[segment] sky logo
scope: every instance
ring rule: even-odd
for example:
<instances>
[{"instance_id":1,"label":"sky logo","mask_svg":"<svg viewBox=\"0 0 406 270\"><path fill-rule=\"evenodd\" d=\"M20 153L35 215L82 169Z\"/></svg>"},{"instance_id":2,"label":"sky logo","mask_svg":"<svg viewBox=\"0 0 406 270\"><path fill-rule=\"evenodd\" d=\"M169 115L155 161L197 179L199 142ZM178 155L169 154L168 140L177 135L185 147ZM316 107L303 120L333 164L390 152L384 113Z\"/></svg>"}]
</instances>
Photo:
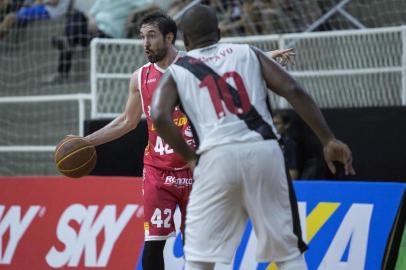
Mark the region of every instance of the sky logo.
<instances>
[{"instance_id":1,"label":"sky logo","mask_svg":"<svg viewBox=\"0 0 406 270\"><path fill-rule=\"evenodd\" d=\"M0 204L0 265L5 264L11 264L15 251L20 241L35 218L40 211L41 207L36 205L29 207L27 211L24 214L20 205L13 205L6 209L6 206ZM6 237L8 237L8 241L6 241Z\"/></svg>"},{"instance_id":2,"label":"sky logo","mask_svg":"<svg viewBox=\"0 0 406 270\"><path fill-rule=\"evenodd\" d=\"M126 205L122 213L117 213L117 209L116 205L107 205L102 207L101 211L99 211L100 206L96 205L85 206L81 204L71 204L64 212L60 218L56 230L58 239L64 246L64 250L59 250L57 246L52 246L45 258L49 266L53 268L70 267L78 267L83 255L84 267L106 267L113 249L116 241L131 218L139 207L139 205L131 204ZM72 226L72 221L81 226L78 231ZM103 235L104 242L97 241L99 235Z\"/></svg>"}]
</instances>

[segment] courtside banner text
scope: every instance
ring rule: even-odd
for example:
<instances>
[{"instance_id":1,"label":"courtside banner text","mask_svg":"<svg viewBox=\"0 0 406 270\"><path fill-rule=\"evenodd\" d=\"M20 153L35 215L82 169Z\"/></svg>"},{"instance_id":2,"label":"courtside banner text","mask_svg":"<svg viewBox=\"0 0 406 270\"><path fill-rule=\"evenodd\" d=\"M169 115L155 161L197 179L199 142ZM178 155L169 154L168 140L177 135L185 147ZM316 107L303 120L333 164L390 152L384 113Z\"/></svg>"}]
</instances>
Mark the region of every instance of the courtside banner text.
<instances>
[{"instance_id":1,"label":"courtside banner text","mask_svg":"<svg viewBox=\"0 0 406 270\"><path fill-rule=\"evenodd\" d=\"M87 177L80 179L71 179L64 177L0 177L0 269L21 270L70 269L135 269L142 246L143 240L143 218L142 183L139 178L101 177Z\"/></svg>"},{"instance_id":2,"label":"courtside banner text","mask_svg":"<svg viewBox=\"0 0 406 270\"><path fill-rule=\"evenodd\" d=\"M400 201L406 185L399 183L355 182L311 181L295 181L294 186L297 194L303 237L310 247L305 256L310 270L380 270L386 244L399 207ZM218 265L214 270L277 270L276 265L268 263L256 263L255 258L255 250L256 240L250 221L243 236L232 265ZM166 249L166 263L167 269L182 270L182 247L179 233L177 239L172 241L172 246L171 250Z\"/></svg>"},{"instance_id":3,"label":"courtside banner text","mask_svg":"<svg viewBox=\"0 0 406 270\"><path fill-rule=\"evenodd\" d=\"M118 269L127 270L142 269L140 259L143 240L143 215L141 183L140 178L108 177L90 177L74 180L63 177L0 177L0 269L14 270L29 269ZM310 269L371 270L380 269L386 243L398 209L401 197L405 189L405 184L389 183L302 181L296 181L295 186L299 203L299 210L304 238L310 247L306 257ZM255 248L256 240L251 224L248 223L232 265L218 265L215 270L277 270L276 265L267 263L259 263L255 261ZM183 254L180 234L175 238L168 240L165 250L165 258L166 270L183 270ZM175 221L179 223L179 214L175 212Z\"/></svg>"}]
</instances>

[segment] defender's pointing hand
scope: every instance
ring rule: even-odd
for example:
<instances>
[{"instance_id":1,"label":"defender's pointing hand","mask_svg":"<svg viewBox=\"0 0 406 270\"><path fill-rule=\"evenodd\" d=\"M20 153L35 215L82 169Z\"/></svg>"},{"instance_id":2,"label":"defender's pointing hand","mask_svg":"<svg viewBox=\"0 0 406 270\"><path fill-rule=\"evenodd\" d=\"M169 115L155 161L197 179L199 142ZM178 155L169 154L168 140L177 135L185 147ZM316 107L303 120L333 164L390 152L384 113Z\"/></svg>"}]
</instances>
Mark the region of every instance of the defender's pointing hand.
<instances>
[{"instance_id":1,"label":"defender's pointing hand","mask_svg":"<svg viewBox=\"0 0 406 270\"><path fill-rule=\"evenodd\" d=\"M323 151L325 160L331 172L334 174L336 173L336 169L334 163L333 165L333 161L338 161L344 165L345 171L345 175L349 175L349 174L353 175L355 174L355 170L353 169L352 162L352 155L351 151L348 146L344 143L336 139L333 139L328 142L324 147Z\"/></svg>"}]
</instances>

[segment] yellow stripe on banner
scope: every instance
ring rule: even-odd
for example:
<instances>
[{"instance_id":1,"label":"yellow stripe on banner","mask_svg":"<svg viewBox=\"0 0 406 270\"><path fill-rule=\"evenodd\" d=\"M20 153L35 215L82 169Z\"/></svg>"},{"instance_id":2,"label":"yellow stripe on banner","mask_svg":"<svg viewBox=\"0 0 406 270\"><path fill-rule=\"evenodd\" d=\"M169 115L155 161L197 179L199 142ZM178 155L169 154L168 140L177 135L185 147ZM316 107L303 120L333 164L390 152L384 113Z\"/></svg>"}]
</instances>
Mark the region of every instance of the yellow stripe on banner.
<instances>
[{"instance_id":1,"label":"yellow stripe on banner","mask_svg":"<svg viewBox=\"0 0 406 270\"><path fill-rule=\"evenodd\" d=\"M266 270L278 270L278 268L274 262L272 262L267 268Z\"/></svg>"},{"instance_id":2,"label":"yellow stripe on banner","mask_svg":"<svg viewBox=\"0 0 406 270\"><path fill-rule=\"evenodd\" d=\"M340 203L329 203L323 202L325 203L319 203L313 210L306 219L307 229L307 240L309 244L312 239L337 209L340 205ZM275 263L271 263L266 269L267 270L278 270L278 268Z\"/></svg>"},{"instance_id":3,"label":"yellow stripe on banner","mask_svg":"<svg viewBox=\"0 0 406 270\"><path fill-rule=\"evenodd\" d=\"M340 203L330 203L322 202L324 203L319 203L313 210L306 219L307 227L307 240L309 243L312 239L337 209L339 207Z\"/></svg>"}]
</instances>

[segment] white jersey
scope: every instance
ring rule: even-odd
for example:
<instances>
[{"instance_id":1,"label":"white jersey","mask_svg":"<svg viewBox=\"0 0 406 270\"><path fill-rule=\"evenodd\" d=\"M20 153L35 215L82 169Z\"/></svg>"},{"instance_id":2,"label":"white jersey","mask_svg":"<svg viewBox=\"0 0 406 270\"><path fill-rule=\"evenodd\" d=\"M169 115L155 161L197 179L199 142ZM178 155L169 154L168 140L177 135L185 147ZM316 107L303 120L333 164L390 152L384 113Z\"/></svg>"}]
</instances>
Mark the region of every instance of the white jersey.
<instances>
[{"instance_id":1,"label":"white jersey","mask_svg":"<svg viewBox=\"0 0 406 270\"><path fill-rule=\"evenodd\" d=\"M186 56L180 58L176 63L171 65L169 69L177 85L179 95L184 110L196 131L195 138L199 145L197 153L201 153L220 145L243 142L258 141L266 139L275 139L276 130L273 125L268 103L267 87L263 78L259 61L254 51L247 45L242 45L222 43L218 43L207 47L189 51Z\"/></svg>"}]
</instances>

